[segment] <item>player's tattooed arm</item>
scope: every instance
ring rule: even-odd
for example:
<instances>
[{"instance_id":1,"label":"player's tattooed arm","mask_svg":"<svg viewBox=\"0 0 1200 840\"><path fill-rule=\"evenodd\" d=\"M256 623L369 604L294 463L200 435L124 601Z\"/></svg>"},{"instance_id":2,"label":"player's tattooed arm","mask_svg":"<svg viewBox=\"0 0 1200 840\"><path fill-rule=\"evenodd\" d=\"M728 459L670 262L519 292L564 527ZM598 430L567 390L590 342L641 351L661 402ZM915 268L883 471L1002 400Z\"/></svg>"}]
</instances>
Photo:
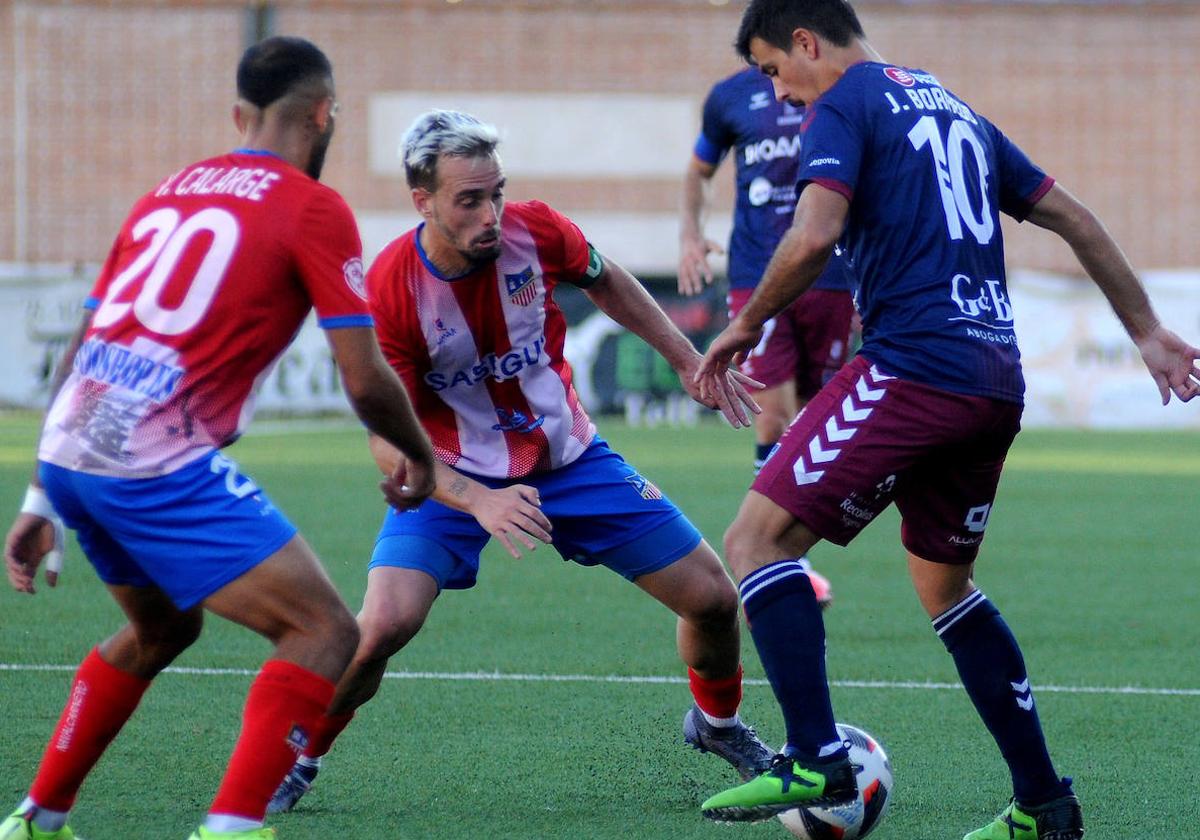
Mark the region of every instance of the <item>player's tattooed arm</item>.
<instances>
[{"instance_id":1,"label":"player's tattooed arm","mask_svg":"<svg viewBox=\"0 0 1200 840\"><path fill-rule=\"evenodd\" d=\"M499 542L513 558L522 557L522 550L534 550L538 542L551 543L551 523L542 511L539 491L535 487L519 484L497 488L491 488L439 462L437 466L437 485L433 497L436 501L473 516L482 528Z\"/></svg>"},{"instance_id":2,"label":"player's tattooed arm","mask_svg":"<svg viewBox=\"0 0 1200 840\"><path fill-rule=\"evenodd\" d=\"M520 557L522 548L533 551L537 541L551 543L551 523L542 511L539 491L535 487L519 484L492 489L439 461L434 466L436 483L432 498L441 504L470 515L514 557ZM392 474L403 458L397 450L377 435L370 435L369 443L372 454L384 475Z\"/></svg>"}]
</instances>

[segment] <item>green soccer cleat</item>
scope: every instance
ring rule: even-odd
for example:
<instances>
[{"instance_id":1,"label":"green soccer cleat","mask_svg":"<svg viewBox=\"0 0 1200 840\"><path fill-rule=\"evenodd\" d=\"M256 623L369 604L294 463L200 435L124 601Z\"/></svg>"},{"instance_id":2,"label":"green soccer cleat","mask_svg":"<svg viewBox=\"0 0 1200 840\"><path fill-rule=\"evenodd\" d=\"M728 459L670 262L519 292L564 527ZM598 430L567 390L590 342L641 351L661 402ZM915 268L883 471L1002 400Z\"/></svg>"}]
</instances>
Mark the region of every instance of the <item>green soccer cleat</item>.
<instances>
[{"instance_id":1,"label":"green soccer cleat","mask_svg":"<svg viewBox=\"0 0 1200 840\"><path fill-rule=\"evenodd\" d=\"M243 831L221 832L212 831L204 827L200 827L189 836L188 840L273 840L276 836L274 829L265 827Z\"/></svg>"},{"instance_id":2,"label":"green soccer cleat","mask_svg":"<svg viewBox=\"0 0 1200 840\"><path fill-rule=\"evenodd\" d=\"M802 806L833 806L853 802L858 794L854 769L847 756L843 755L834 759L804 760L793 756L777 755L767 771L741 785L716 794L702 804L702 814L709 819L720 822L752 822L767 819L785 811Z\"/></svg>"},{"instance_id":3,"label":"green soccer cleat","mask_svg":"<svg viewBox=\"0 0 1200 840\"><path fill-rule=\"evenodd\" d=\"M54 832L46 832L39 829L31 822L35 812L34 808L16 811L0 824L0 840L82 840L68 825Z\"/></svg>"},{"instance_id":4,"label":"green soccer cleat","mask_svg":"<svg viewBox=\"0 0 1200 840\"><path fill-rule=\"evenodd\" d=\"M993 822L982 828L965 835L964 840L1078 840L1083 837L1084 831L1081 811L1077 796L1069 794L1037 807L1020 806L1013 800Z\"/></svg>"}]
</instances>

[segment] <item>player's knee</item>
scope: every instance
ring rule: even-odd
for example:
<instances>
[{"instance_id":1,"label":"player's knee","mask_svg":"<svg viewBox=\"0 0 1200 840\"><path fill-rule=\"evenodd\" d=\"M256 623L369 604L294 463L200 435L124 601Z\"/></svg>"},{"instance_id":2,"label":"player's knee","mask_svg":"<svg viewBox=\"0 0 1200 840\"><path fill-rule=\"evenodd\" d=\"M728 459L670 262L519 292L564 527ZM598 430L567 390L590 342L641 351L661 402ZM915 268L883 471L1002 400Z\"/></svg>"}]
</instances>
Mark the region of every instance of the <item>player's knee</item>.
<instances>
[{"instance_id":1,"label":"player's knee","mask_svg":"<svg viewBox=\"0 0 1200 840\"><path fill-rule=\"evenodd\" d=\"M353 657L359 642L359 627L354 617L339 599L333 602L324 602L321 608L317 609L299 610L289 617L289 626L283 630L276 642L298 645L299 649L308 651L331 663L340 663L343 668Z\"/></svg>"},{"instance_id":2,"label":"player's knee","mask_svg":"<svg viewBox=\"0 0 1200 840\"><path fill-rule=\"evenodd\" d=\"M385 616L361 616L359 622L361 638L356 659L366 662L389 658L405 646L419 631L423 625L424 615L393 614Z\"/></svg>"},{"instance_id":3,"label":"player's knee","mask_svg":"<svg viewBox=\"0 0 1200 840\"><path fill-rule=\"evenodd\" d=\"M722 568L718 567L717 571L710 575L703 587L698 587L698 593L683 609L682 616L685 620L708 631L715 631L736 626L738 619L739 600L736 589Z\"/></svg>"},{"instance_id":4,"label":"player's knee","mask_svg":"<svg viewBox=\"0 0 1200 840\"><path fill-rule=\"evenodd\" d=\"M360 642L360 629L353 615L344 606L339 610L335 611L335 614L329 617L329 624L326 634L330 645L336 648L344 662L348 664L353 657Z\"/></svg>"},{"instance_id":5,"label":"player's knee","mask_svg":"<svg viewBox=\"0 0 1200 840\"><path fill-rule=\"evenodd\" d=\"M724 534L723 543L725 560L739 582L756 568L764 552L760 536L741 526L736 520Z\"/></svg>"},{"instance_id":6,"label":"player's knee","mask_svg":"<svg viewBox=\"0 0 1200 840\"><path fill-rule=\"evenodd\" d=\"M135 628L133 636L136 646L133 656L136 663L131 669L143 677L152 677L172 663L178 656L198 639L203 627L203 613L197 610L180 615L177 620L150 626L142 625Z\"/></svg>"},{"instance_id":7,"label":"player's knee","mask_svg":"<svg viewBox=\"0 0 1200 840\"><path fill-rule=\"evenodd\" d=\"M202 631L203 625L203 613L198 610L193 613L188 613L184 619L172 625L158 642L162 647L171 652L172 658L185 650L197 641Z\"/></svg>"}]
</instances>

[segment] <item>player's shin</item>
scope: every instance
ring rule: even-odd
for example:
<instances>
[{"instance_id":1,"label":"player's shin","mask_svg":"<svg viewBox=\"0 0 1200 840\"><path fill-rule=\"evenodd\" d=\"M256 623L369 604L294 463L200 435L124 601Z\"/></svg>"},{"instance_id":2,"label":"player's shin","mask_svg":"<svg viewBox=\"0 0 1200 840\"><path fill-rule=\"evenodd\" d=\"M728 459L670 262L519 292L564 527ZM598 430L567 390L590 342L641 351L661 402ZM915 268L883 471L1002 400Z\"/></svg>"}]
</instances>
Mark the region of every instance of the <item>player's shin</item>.
<instances>
[{"instance_id":1,"label":"player's shin","mask_svg":"<svg viewBox=\"0 0 1200 840\"><path fill-rule=\"evenodd\" d=\"M30 797L39 808L57 812L69 811L85 778L136 708L150 681L119 670L105 661L96 648L82 662L76 675L68 700L53 736L47 747L30 792Z\"/></svg>"},{"instance_id":2,"label":"player's shin","mask_svg":"<svg viewBox=\"0 0 1200 840\"><path fill-rule=\"evenodd\" d=\"M243 727L224 778L210 809L207 827L213 830L231 830L227 825L230 818L238 821L237 828L247 827L242 823L260 824L266 812L268 801L287 772L309 743L318 721L328 707L334 692L334 683L293 663L273 659L264 665L249 692L243 716Z\"/></svg>"},{"instance_id":3,"label":"player's shin","mask_svg":"<svg viewBox=\"0 0 1200 840\"><path fill-rule=\"evenodd\" d=\"M952 607L933 619L933 626L952 656L963 684L984 723L990 731L1011 771L1016 800L1023 805L1035 806L1062 796L1069 791L1056 774L1048 753L1020 648L999 611L980 591L976 590Z\"/></svg>"},{"instance_id":4,"label":"player's shin","mask_svg":"<svg viewBox=\"0 0 1200 840\"><path fill-rule=\"evenodd\" d=\"M784 560L762 567L742 579L739 589L755 645L785 719L789 749L808 757L830 756L843 748L835 729L825 669L825 633L821 611L812 587L802 567L794 560Z\"/></svg>"}]
</instances>

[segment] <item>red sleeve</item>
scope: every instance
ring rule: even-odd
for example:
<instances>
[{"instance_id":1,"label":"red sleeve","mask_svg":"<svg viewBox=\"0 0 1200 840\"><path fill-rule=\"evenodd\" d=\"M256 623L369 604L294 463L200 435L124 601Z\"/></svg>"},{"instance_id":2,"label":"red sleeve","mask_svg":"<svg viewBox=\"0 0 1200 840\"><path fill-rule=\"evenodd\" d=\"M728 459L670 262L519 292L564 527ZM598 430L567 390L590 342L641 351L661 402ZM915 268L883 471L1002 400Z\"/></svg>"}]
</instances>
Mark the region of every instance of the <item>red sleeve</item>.
<instances>
[{"instance_id":1,"label":"red sleeve","mask_svg":"<svg viewBox=\"0 0 1200 840\"><path fill-rule=\"evenodd\" d=\"M301 213L296 234L295 260L302 283L307 290L317 312L319 325L325 329L368 326L372 324L367 302L361 243L353 214L338 194L328 188L319 188L314 193Z\"/></svg>"},{"instance_id":2,"label":"red sleeve","mask_svg":"<svg viewBox=\"0 0 1200 840\"><path fill-rule=\"evenodd\" d=\"M547 268L547 261L560 272L563 280L572 284L585 280L589 259L589 244L580 229L567 217L541 201L532 201L528 203L530 212L528 222L530 228L539 244L539 257L550 256L551 260L543 260L543 270Z\"/></svg>"},{"instance_id":3,"label":"red sleeve","mask_svg":"<svg viewBox=\"0 0 1200 840\"><path fill-rule=\"evenodd\" d=\"M395 250L390 247L377 257L367 275L366 282L370 312L381 349L387 362L401 377L410 393L416 393L416 376L415 363L412 351L412 331L411 316L405 317L416 308L411 304L406 305L401 302L406 296L400 288L396 269Z\"/></svg>"}]
</instances>

